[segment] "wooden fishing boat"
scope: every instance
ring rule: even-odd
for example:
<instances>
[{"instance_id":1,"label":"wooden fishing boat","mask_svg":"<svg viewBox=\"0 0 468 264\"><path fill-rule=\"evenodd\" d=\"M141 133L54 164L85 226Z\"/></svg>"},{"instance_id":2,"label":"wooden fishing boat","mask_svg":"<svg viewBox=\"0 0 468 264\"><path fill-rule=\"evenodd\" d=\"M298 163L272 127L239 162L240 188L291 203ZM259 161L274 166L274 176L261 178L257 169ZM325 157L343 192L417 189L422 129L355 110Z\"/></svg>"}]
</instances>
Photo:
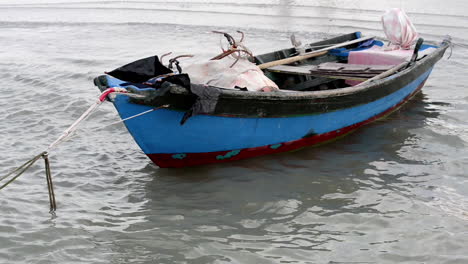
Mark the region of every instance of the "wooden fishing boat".
<instances>
[{"instance_id":1,"label":"wooden fishing boat","mask_svg":"<svg viewBox=\"0 0 468 264\"><path fill-rule=\"evenodd\" d=\"M274 81L281 90L272 92L260 92L187 84L187 79L178 79L171 75L158 89L127 79L121 72L122 80L105 74L97 77L94 83L103 91L110 87L123 87L136 97L118 94L112 100L122 119L139 116L125 121L126 127L145 154L159 167L181 167L238 160L268 154L290 151L332 140L391 113L420 91L436 63L443 55L449 45L449 41L444 41L438 46L423 44L411 51L412 59L388 65L372 64L352 64L349 59L350 51L362 49L361 44L371 39L363 37L357 32L310 44L305 54L296 54L297 48L283 49L254 57L254 62L261 67L267 77ZM152 65L150 76L168 73L168 69L159 63L157 57L140 60ZM425 49L432 52L422 53ZM374 46L379 41L372 41Z\"/></svg>"}]
</instances>

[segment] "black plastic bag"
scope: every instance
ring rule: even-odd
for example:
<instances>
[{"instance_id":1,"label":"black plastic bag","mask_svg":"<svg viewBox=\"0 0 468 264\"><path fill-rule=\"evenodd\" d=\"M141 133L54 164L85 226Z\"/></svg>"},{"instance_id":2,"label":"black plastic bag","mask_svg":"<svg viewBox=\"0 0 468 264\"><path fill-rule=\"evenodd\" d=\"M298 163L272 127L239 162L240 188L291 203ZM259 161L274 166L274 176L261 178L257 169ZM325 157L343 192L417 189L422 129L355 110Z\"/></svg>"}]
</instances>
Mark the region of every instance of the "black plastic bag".
<instances>
[{"instance_id":1,"label":"black plastic bag","mask_svg":"<svg viewBox=\"0 0 468 264\"><path fill-rule=\"evenodd\" d=\"M132 62L107 73L107 74L124 81L135 83L141 83L146 81L154 77L164 74L172 73L172 71L160 63L158 56L153 56L146 58L142 59Z\"/></svg>"}]
</instances>

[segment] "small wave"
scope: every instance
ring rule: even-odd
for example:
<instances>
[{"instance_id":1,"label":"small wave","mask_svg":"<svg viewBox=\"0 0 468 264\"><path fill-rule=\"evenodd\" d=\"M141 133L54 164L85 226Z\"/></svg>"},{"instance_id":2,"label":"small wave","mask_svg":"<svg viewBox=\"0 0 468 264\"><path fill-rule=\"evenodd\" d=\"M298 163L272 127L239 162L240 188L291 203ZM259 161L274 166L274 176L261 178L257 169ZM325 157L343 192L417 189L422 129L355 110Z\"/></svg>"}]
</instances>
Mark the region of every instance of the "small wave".
<instances>
[{"instance_id":1,"label":"small wave","mask_svg":"<svg viewBox=\"0 0 468 264\"><path fill-rule=\"evenodd\" d=\"M316 31L322 31L330 33L342 33L346 30L356 30L371 31L383 36L379 14L372 11L362 11L356 12L345 9L335 8L330 11L309 7L311 12L307 10L302 10L296 6L286 13L280 11L270 6L262 8L257 7L253 8L248 7L240 9L217 6L213 7L207 6L192 8L189 3L189 7L177 7L172 4L164 7L145 7L133 6L119 7L111 5L106 7L100 6L61 6L17 7L9 11L14 13L40 10L40 14L19 22L17 16L5 16L4 21L0 23L0 27L7 28L17 27L64 26L100 26L128 24L133 25L137 24L156 25L166 24L190 26L205 26L212 25L216 22L218 27L229 27L235 24L237 28L249 28L276 29L280 31L288 31L292 29L302 31L309 31L312 27ZM442 16L435 20L418 18L421 23L416 23L417 27L423 35L439 40L445 35L450 34L459 39L461 44L468 43L467 35L462 33L468 28L464 23L456 23L464 19L451 16ZM126 14L115 20L115 13ZM72 12L69 16L57 10ZM91 12L85 12L81 10L88 10Z\"/></svg>"},{"instance_id":2,"label":"small wave","mask_svg":"<svg viewBox=\"0 0 468 264\"><path fill-rule=\"evenodd\" d=\"M468 221L468 199L465 195L461 195L456 189L445 186L440 186L442 187L437 187L434 191L434 198L430 201L426 204L432 207L437 207L445 213L456 217L460 219Z\"/></svg>"},{"instance_id":3,"label":"small wave","mask_svg":"<svg viewBox=\"0 0 468 264\"><path fill-rule=\"evenodd\" d=\"M111 7L124 6L123 8L131 7L137 5L145 5L149 6L156 5L172 5L195 6L207 7L210 6L217 6L225 8L236 7L275 8L296 8L303 9L305 8L330 10L334 11L339 10L348 10L352 12L363 12L374 12L379 14L391 6L381 5L370 5L355 3L335 3L332 1L322 2L324 1L268 1L268 0L252 2L247 0L239 0L235 2L229 1L192 1L188 0L184 1L145 1L131 0L129 1L72 1L68 2L60 1L53 1L41 3L23 3L19 4L14 2L0 4L0 7L39 7L68 6L96 6L103 5ZM441 14L439 9L433 9L437 12L422 12L416 9L409 7L408 14L412 14L432 16L446 16L462 18L466 18L467 16L463 14L454 14L452 9L452 14ZM394 5L390 7L395 7Z\"/></svg>"}]
</instances>

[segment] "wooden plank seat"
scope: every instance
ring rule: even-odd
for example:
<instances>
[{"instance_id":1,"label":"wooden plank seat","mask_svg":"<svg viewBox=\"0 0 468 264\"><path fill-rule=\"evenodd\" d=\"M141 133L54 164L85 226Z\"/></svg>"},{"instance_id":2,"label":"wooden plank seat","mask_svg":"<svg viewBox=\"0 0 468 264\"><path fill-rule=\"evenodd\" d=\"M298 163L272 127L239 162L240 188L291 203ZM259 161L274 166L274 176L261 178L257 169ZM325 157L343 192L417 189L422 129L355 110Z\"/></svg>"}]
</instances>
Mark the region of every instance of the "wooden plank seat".
<instances>
[{"instance_id":1,"label":"wooden plank seat","mask_svg":"<svg viewBox=\"0 0 468 264\"><path fill-rule=\"evenodd\" d=\"M328 62L317 65L300 65L296 66L286 65L282 65L274 66L267 68L268 71L281 73L303 75L323 77L331 78L335 79L358 80L365 80L373 77L392 68L394 65L370 65L352 64L338 63Z\"/></svg>"}]
</instances>

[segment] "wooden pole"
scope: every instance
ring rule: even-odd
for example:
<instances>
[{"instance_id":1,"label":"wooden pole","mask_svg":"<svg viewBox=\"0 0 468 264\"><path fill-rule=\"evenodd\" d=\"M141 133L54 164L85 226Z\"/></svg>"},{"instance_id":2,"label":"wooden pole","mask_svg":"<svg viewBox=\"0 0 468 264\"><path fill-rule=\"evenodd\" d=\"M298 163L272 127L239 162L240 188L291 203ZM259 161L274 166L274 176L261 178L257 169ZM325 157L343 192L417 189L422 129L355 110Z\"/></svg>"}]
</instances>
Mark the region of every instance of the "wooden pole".
<instances>
[{"instance_id":1,"label":"wooden pole","mask_svg":"<svg viewBox=\"0 0 468 264\"><path fill-rule=\"evenodd\" d=\"M408 65L409 62L406 61L402 63L397 65L394 67L373 77L359 84L360 85L364 85L369 83L389 76Z\"/></svg>"},{"instance_id":2,"label":"wooden pole","mask_svg":"<svg viewBox=\"0 0 468 264\"><path fill-rule=\"evenodd\" d=\"M265 69L274 66L288 64L299 61L315 57L321 56L327 53L329 50L354 44L357 43L369 40L374 38L376 37L364 37L366 38L361 38L341 43L325 48L313 51L305 54L292 57L274 61L269 62L258 65L259 69Z\"/></svg>"}]
</instances>

